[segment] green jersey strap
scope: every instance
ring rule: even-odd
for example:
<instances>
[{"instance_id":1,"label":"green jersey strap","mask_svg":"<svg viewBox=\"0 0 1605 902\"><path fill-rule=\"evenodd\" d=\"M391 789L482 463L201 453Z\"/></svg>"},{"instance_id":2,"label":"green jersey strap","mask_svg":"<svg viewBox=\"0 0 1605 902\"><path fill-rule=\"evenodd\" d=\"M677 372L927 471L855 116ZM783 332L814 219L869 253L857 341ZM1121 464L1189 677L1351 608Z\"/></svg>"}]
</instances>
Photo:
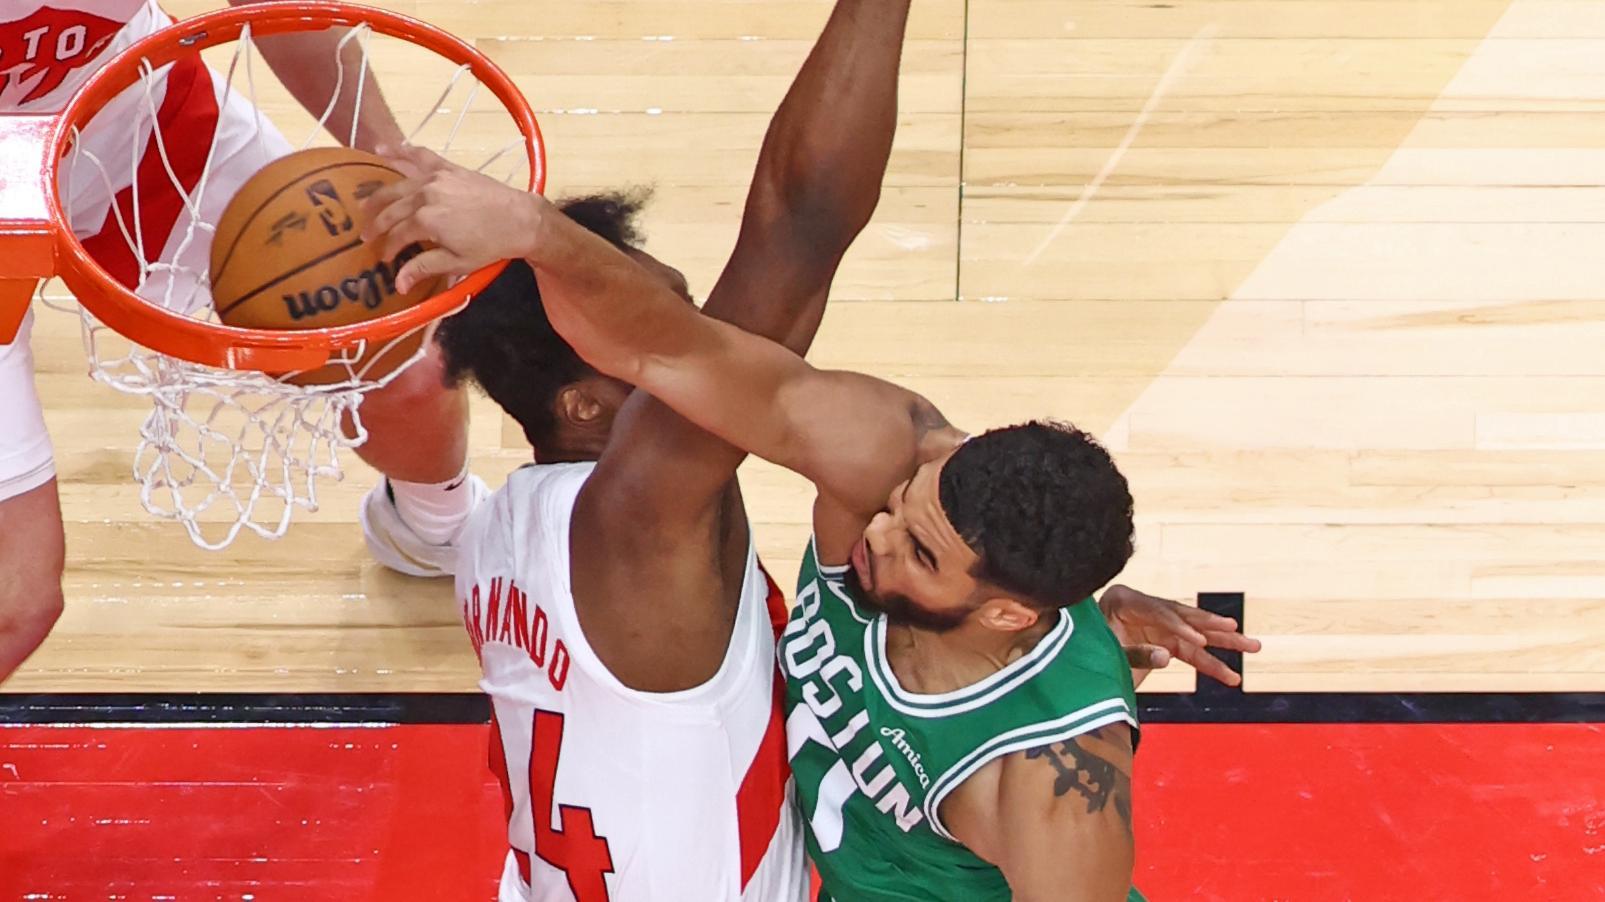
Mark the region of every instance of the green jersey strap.
<instances>
[{"instance_id":1,"label":"green jersey strap","mask_svg":"<svg viewBox=\"0 0 1605 902\"><path fill-rule=\"evenodd\" d=\"M940 818L940 805L952 791L989 762L1013 753L1063 742L1114 723L1123 722L1136 730L1137 720L1126 699L1113 698L1086 707L1059 718L1015 729L994 737L983 743L934 780L922 806L934 831L948 840L955 840Z\"/></svg>"}]
</instances>

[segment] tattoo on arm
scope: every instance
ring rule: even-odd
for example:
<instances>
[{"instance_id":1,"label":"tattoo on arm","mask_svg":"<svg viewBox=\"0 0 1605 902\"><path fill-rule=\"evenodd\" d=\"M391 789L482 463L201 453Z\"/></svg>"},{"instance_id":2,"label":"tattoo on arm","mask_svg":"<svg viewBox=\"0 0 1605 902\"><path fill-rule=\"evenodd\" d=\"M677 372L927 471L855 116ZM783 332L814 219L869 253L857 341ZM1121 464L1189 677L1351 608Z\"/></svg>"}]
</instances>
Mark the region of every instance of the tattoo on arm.
<instances>
[{"instance_id":1,"label":"tattoo on arm","mask_svg":"<svg viewBox=\"0 0 1605 902\"><path fill-rule=\"evenodd\" d=\"M1074 790L1087 802L1086 812L1090 814L1101 812L1112 804L1126 828L1128 835L1132 833L1131 776L1082 742L1089 739L1100 745L1111 743L1110 727L1106 727L1055 745L1038 747L1024 752L1027 759L1043 758L1054 769L1054 788L1055 797L1062 797Z\"/></svg>"}]
</instances>

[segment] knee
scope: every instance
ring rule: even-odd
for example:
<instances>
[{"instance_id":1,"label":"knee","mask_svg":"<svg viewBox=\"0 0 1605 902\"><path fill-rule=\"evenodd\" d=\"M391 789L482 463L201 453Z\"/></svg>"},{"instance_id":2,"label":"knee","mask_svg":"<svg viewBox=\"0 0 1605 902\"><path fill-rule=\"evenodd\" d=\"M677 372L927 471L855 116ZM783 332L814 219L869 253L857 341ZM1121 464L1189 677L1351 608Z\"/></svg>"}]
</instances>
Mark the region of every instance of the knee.
<instances>
[{"instance_id":1,"label":"knee","mask_svg":"<svg viewBox=\"0 0 1605 902\"><path fill-rule=\"evenodd\" d=\"M32 648L42 642L63 614L64 604L60 569L21 573L0 591L0 635L11 637L11 641L24 641Z\"/></svg>"},{"instance_id":2,"label":"knee","mask_svg":"<svg viewBox=\"0 0 1605 902\"><path fill-rule=\"evenodd\" d=\"M417 441L420 426L447 435L465 431L468 414L466 393L460 388L448 386L445 381L443 367L436 356L430 355L418 361L382 388L376 389L364 397L357 414L370 433L382 443L401 441L410 444ZM349 417L345 424L347 435L354 435Z\"/></svg>"},{"instance_id":3,"label":"knee","mask_svg":"<svg viewBox=\"0 0 1605 902\"><path fill-rule=\"evenodd\" d=\"M437 406L456 397L460 390L447 386L444 367L438 355L431 353L424 356L394 378L390 383L371 392L363 401L362 410L364 414L378 410L412 413Z\"/></svg>"}]
</instances>

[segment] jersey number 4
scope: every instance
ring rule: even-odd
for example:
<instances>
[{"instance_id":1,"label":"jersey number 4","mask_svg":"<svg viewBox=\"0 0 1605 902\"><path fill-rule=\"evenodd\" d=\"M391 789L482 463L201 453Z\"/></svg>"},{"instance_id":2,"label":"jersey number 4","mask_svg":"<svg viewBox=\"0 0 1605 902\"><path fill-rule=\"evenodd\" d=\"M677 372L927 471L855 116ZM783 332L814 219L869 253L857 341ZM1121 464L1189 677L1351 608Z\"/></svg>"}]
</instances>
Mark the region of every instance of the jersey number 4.
<instances>
[{"instance_id":1,"label":"jersey number 4","mask_svg":"<svg viewBox=\"0 0 1605 902\"><path fill-rule=\"evenodd\" d=\"M557 804L555 813L558 827L552 828L554 789L564 730L564 715L537 709L534 714L532 752L530 761L529 784L534 823L535 851L539 858L564 873L577 902L608 902L609 897L604 875L614 871L607 839L596 835L590 808Z\"/></svg>"}]
</instances>

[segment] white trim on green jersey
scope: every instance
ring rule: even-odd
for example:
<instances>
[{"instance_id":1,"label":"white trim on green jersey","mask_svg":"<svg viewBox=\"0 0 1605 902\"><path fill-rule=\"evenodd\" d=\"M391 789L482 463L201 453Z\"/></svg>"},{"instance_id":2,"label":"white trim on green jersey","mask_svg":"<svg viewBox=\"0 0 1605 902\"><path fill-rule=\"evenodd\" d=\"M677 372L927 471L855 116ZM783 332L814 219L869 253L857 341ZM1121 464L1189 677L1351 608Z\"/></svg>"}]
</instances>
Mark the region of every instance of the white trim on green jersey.
<instances>
[{"instance_id":1,"label":"white trim on green jersey","mask_svg":"<svg viewBox=\"0 0 1605 902\"><path fill-rule=\"evenodd\" d=\"M1025 726L994 737L981 745L935 779L922 807L931 827L939 836L957 842L937 815L945 797L981 768L991 761L1011 753L1065 741L1074 737L1122 720L1134 728L1138 725L1135 717L1123 698L1112 698L1076 711L1055 720Z\"/></svg>"},{"instance_id":2,"label":"white trim on green jersey","mask_svg":"<svg viewBox=\"0 0 1605 902\"><path fill-rule=\"evenodd\" d=\"M886 651L887 621L885 617L876 618L869 626L870 634L865 641L870 675L885 699L895 710L910 716L928 718L950 716L986 706L1030 679L1051 664L1069 641L1074 629L1072 618L1060 610L1057 622L1031 650L995 673L971 685L949 692L933 694L913 693L902 687L889 662Z\"/></svg>"},{"instance_id":3,"label":"white trim on green jersey","mask_svg":"<svg viewBox=\"0 0 1605 902\"><path fill-rule=\"evenodd\" d=\"M820 561L817 545L817 537L810 535L808 552L812 557L815 568L825 585L837 599L843 603L850 614L861 623L869 625L874 617L861 611L843 583L851 565L839 565L831 566L823 565Z\"/></svg>"}]
</instances>

